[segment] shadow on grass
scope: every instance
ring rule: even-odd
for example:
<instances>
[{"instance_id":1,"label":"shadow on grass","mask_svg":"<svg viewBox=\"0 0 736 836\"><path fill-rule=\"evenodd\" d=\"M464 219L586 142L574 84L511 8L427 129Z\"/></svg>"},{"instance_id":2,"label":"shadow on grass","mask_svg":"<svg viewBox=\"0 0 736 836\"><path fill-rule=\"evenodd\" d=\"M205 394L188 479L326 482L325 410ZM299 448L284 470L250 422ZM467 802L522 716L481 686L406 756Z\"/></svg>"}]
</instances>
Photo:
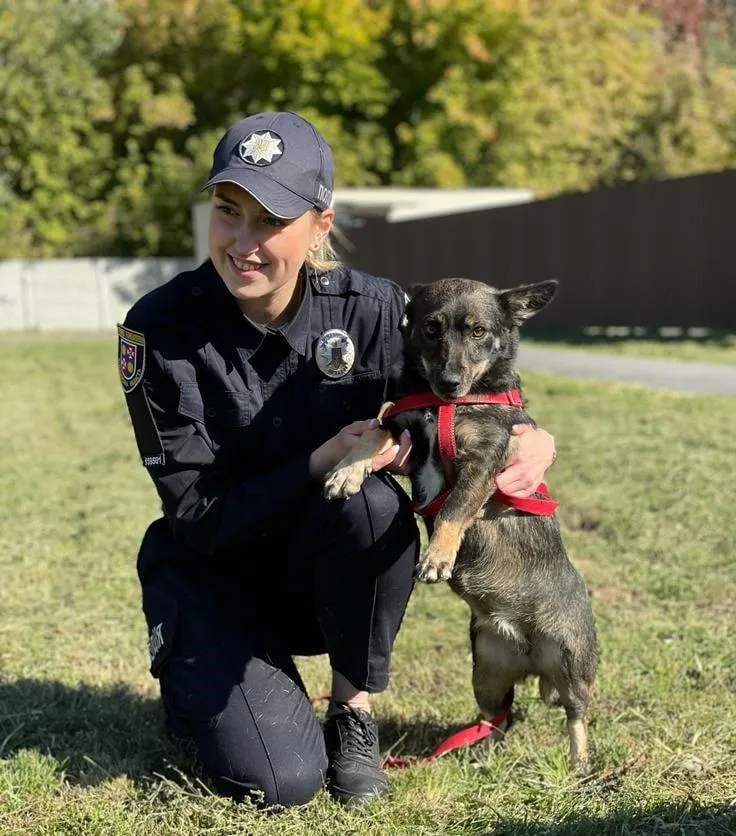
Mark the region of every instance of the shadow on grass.
<instances>
[{"instance_id":1,"label":"shadow on grass","mask_svg":"<svg viewBox=\"0 0 736 836\"><path fill-rule=\"evenodd\" d=\"M506 821L484 831L471 831L486 836L666 836L732 836L736 831L736 810L733 805L723 804L699 806L695 799L678 804L656 805L644 810L614 812L607 816L598 818L584 817L552 824L515 821Z\"/></svg>"},{"instance_id":2,"label":"shadow on grass","mask_svg":"<svg viewBox=\"0 0 736 836\"><path fill-rule=\"evenodd\" d=\"M177 782L180 774L200 777L192 749L186 744L171 740L164 730L162 707L157 699L143 697L124 686L98 687L86 684L71 686L55 682L25 679L0 684L0 758L8 758L23 748L52 756L68 781L85 786L92 786L111 777L125 775L138 785L148 785L160 774ZM635 834L666 834L672 836L731 836L736 833L736 807L728 804L699 806L694 798L679 805L661 805L642 810L615 811L601 818L570 816L568 820L552 824L507 820L485 827L474 820L464 832L487 836L629 836ZM430 720L403 721L388 716L381 721L382 748L401 755L422 756L461 726L438 724Z\"/></svg>"},{"instance_id":3,"label":"shadow on grass","mask_svg":"<svg viewBox=\"0 0 736 836\"><path fill-rule=\"evenodd\" d=\"M148 781L156 773L175 779L178 771L202 777L192 744L174 739L166 731L162 705L158 699L140 696L122 684L110 687L99 687L85 683L75 686L42 680L22 679L8 683L0 682L0 758L8 758L21 749L33 750L54 757L67 780L77 784L93 785L111 776L125 775L135 782ZM413 757L425 755L448 736L469 724L445 725L423 718L408 721L387 717L380 720L382 751Z\"/></svg>"},{"instance_id":4,"label":"shadow on grass","mask_svg":"<svg viewBox=\"0 0 736 836\"><path fill-rule=\"evenodd\" d=\"M67 779L73 783L93 785L111 776L126 775L135 782L151 778L154 772L176 779L177 770L194 771L195 755L187 744L172 740L165 731L162 705L158 700L136 694L123 685L98 687L83 683L76 686L30 679L23 679L8 683L0 682L0 757L5 758L22 749L34 750L51 756L57 760Z\"/></svg>"}]
</instances>

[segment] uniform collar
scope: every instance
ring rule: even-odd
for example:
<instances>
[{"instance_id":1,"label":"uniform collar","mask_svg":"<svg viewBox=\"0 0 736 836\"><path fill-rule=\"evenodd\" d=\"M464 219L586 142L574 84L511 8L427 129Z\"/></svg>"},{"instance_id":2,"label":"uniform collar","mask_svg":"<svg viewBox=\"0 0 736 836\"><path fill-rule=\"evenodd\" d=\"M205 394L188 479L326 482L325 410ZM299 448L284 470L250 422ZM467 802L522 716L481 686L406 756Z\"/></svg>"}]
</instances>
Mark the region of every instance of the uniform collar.
<instances>
[{"instance_id":1,"label":"uniform collar","mask_svg":"<svg viewBox=\"0 0 736 836\"><path fill-rule=\"evenodd\" d=\"M291 320L275 328L270 328L254 322L243 315L210 260L203 265L206 270L208 279L212 282L214 295L228 310L237 326L237 341L240 351L248 358L256 353L270 334L281 334L293 351L305 356L310 332L311 309L313 292L304 266L300 274L302 295L297 312Z\"/></svg>"},{"instance_id":2,"label":"uniform collar","mask_svg":"<svg viewBox=\"0 0 736 836\"><path fill-rule=\"evenodd\" d=\"M302 267L300 274L300 283L302 290L302 295L297 312L290 321L273 330L281 333L293 350L302 355L306 355L307 344L310 333L312 290L307 274L306 268Z\"/></svg>"}]
</instances>

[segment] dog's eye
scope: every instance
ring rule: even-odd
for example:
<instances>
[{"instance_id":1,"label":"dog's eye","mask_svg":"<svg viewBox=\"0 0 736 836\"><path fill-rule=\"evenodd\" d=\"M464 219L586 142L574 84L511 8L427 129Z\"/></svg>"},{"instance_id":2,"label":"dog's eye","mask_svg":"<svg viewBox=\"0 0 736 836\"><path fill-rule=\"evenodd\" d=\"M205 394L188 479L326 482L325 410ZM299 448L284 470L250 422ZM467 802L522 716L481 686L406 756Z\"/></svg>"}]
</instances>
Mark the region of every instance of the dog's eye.
<instances>
[{"instance_id":1,"label":"dog's eye","mask_svg":"<svg viewBox=\"0 0 736 836\"><path fill-rule=\"evenodd\" d=\"M471 333L474 338L479 339L485 336L487 331L484 327L480 326L476 326L472 329Z\"/></svg>"},{"instance_id":2,"label":"dog's eye","mask_svg":"<svg viewBox=\"0 0 736 836\"><path fill-rule=\"evenodd\" d=\"M436 323L430 322L424 324L423 328L425 336L431 339L436 338L439 333L439 327Z\"/></svg>"}]
</instances>

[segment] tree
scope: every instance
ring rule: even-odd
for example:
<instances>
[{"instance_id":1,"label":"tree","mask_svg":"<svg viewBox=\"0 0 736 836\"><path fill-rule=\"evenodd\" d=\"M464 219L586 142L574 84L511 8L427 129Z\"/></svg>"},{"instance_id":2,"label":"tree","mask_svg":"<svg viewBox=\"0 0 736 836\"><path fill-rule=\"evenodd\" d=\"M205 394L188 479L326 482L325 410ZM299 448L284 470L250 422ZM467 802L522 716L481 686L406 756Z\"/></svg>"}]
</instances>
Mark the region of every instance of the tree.
<instances>
[{"instance_id":1,"label":"tree","mask_svg":"<svg viewBox=\"0 0 736 836\"><path fill-rule=\"evenodd\" d=\"M513 4L492 0L385 0L381 5L390 15L379 68L391 91L390 103L378 120L391 149L386 171L374 171L383 183L447 187L473 184L482 173L483 160L496 140L497 130L495 115L508 90L509 70L521 47L521 25Z\"/></svg>"},{"instance_id":2,"label":"tree","mask_svg":"<svg viewBox=\"0 0 736 836\"><path fill-rule=\"evenodd\" d=\"M109 89L96 73L99 62L116 48L120 21L105 3L91 3L86 0L0 0L0 209L0 256L44 256L64 252L83 252L90 243L102 207L100 203L113 166L109 139L100 128L112 117Z\"/></svg>"},{"instance_id":3,"label":"tree","mask_svg":"<svg viewBox=\"0 0 736 836\"><path fill-rule=\"evenodd\" d=\"M118 0L127 25L119 48L109 61L104 74L112 90L116 116L111 126L116 157L122 162L109 213L110 233L126 253L176 252L177 242L189 245L189 204L206 176L213 147L223 129L245 114L271 109L295 109L317 124L334 150L339 185L366 185L395 182L446 186L462 184L494 134L487 113L495 107L500 69L515 46L512 15L499 0L318 0Z\"/></svg>"},{"instance_id":4,"label":"tree","mask_svg":"<svg viewBox=\"0 0 736 836\"><path fill-rule=\"evenodd\" d=\"M388 159L387 144L371 119L385 107L390 93L375 65L387 15L358 0L118 0L127 25L120 46L103 71L112 91L117 117L112 126L112 143L121 165L108 216L109 232L121 251L132 254L178 254L191 248L190 205L207 174L216 141L230 123L250 113L273 109L295 109L314 121L333 145L342 183L371 182L364 160ZM352 121L356 131L348 140L346 126Z\"/></svg>"},{"instance_id":5,"label":"tree","mask_svg":"<svg viewBox=\"0 0 736 836\"><path fill-rule=\"evenodd\" d=\"M179 255L192 250L190 206L208 173L215 143L227 126L248 113L273 109L295 109L317 124L334 150L338 185L514 186L531 188L540 196L736 165L736 63L729 45L735 43L736 0L0 0L0 256L47 255Z\"/></svg>"},{"instance_id":6,"label":"tree","mask_svg":"<svg viewBox=\"0 0 736 836\"><path fill-rule=\"evenodd\" d=\"M640 114L645 113L656 82L651 72L656 38L656 22L636 10L635 4L614 0L536 0L527 4L523 47L515 59L509 89L496 114L499 138L488 161L487 177L507 186L528 186L541 196L567 191L589 189L604 182L617 163L620 145L630 136Z\"/></svg>"}]
</instances>

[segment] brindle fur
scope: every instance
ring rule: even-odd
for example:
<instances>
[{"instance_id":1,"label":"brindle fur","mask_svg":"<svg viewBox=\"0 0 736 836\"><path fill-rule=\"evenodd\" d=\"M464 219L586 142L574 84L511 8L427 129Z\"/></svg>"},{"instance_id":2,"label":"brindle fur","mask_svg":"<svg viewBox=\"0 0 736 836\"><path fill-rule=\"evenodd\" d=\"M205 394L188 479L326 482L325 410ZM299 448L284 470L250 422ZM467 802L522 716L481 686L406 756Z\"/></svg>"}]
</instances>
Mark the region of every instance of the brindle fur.
<instances>
[{"instance_id":1,"label":"brindle fur","mask_svg":"<svg viewBox=\"0 0 736 836\"><path fill-rule=\"evenodd\" d=\"M430 582L446 579L471 608L470 634L473 654L473 687L478 704L488 719L498 713L509 689L529 675L539 675L540 694L546 703L565 707L572 762L581 773L589 770L586 713L597 664L595 624L585 584L567 557L556 516L534 516L501 506L489 499L495 487L494 478L506 463L511 425L533 422L524 408L495 405L457 405L455 423L457 458L455 466L456 482L438 516L428 524L432 536L416 570L419 579ZM463 279L447 279L413 289L404 324L405 363L398 389L399 396L430 390L448 400L467 394L498 392L521 387L515 369L520 324L551 302L557 283L552 281L500 291L482 283ZM414 498L423 504L436 495L442 469L436 442L436 414L427 409L400 413L386 423L394 438L408 427L413 443L410 462ZM388 442L387 430L376 430L366 436L326 479L325 495L333 497L353 495L370 471L371 456Z\"/></svg>"}]
</instances>

